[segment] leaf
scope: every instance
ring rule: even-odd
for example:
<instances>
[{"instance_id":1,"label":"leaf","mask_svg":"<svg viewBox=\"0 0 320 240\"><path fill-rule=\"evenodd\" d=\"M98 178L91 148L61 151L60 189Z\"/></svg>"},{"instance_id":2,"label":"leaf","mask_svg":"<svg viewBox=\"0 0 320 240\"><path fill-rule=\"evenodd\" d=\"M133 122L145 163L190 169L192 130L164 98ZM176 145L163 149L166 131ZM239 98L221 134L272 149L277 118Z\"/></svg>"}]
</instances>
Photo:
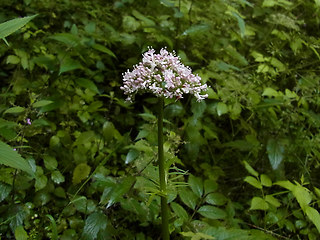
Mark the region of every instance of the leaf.
<instances>
[{"instance_id":1,"label":"leaf","mask_svg":"<svg viewBox=\"0 0 320 240\"><path fill-rule=\"evenodd\" d=\"M195 209L198 198L191 190L184 188L179 191L179 196L182 202L187 206L192 209Z\"/></svg>"},{"instance_id":2,"label":"leaf","mask_svg":"<svg viewBox=\"0 0 320 240\"><path fill-rule=\"evenodd\" d=\"M50 219L52 232L51 239L54 240L58 240L58 234L56 222L54 218L49 214L45 215Z\"/></svg>"},{"instance_id":3,"label":"leaf","mask_svg":"<svg viewBox=\"0 0 320 240\"><path fill-rule=\"evenodd\" d=\"M256 177L260 176L259 175L259 173L252 168L250 164L246 161L244 159L243 163L247 171L252 175Z\"/></svg>"},{"instance_id":4,"label":"leaf","mask_svg":"<svg viewBox=\"0 0 320 240\"><path fill-rule=\"evenodd\" d=\"M54 39L55 40L63 43L69 46L74 47L80 44L80 39L76 35L69 33L59 33L49 37L50 39Z\"/></svg>"},{"instance_id":5,"label":"leaf","mask_svg":"<svg viewBox=\"0 0 320 240\"><path fill-rule=\"evenodd\" d=\"M267 202L263 199L259 197L253 197L251 203L250 210L265 210L269 209L269 206Z\"/></svg>"},{"instance_id":6,"label":"leaf","mask_svg":"<svg viewBox=\"0 0 320 240\"><path fill-rule=\"evenodd\" d=\"M211 193L217 190L218 188L218 184L216 183L217 182L211 179L206 179L204 182L204 186L205 194Z\"/></svg>"},{"instance_id":7,"label":"leaf","mask_svg":"<svg viewBox=\"0 0 320 240\"><path fill-rule=\"evenodd\" d=\"M227 199L223 194L219 193L210 193L210 195L209 193L205 199L206 202L210 204L220 206L224 205L227 201Z\"/></svg>"},{"instance_id":8,"label":"leaf","mask_svg":"<svg viewBox=\"0 0 320 240\"><path fill-rule=\"evenodd\" d=\"M228 106L224 103L223 102L219 102L217 105L217 112L218 116L220 116L228 112Z\"/></svg>"},{"instance_id":9,"label":"leaf","mask_svg":"<svg viewBox=\"0 0 320 240\"><path fill-rule=\"evenodd\" d=\"M78 78L75 80L76 84L77 84L82 87L86 88L98 94L100 93L97 87L93 81L83 78Z\"/></svg>"},{"instance_id":10,"label":"leaf","mask_svg":"<svg viewBox=\"0 0 320 240\"><path fill-rule=\"evenodd\" d=\"M272 186L272 182L270 178L266 175L265 174L261 174L260 179L262 185L267 187L271 187Z\"/></svg>"},{"instance_id":11,"label":"leaf","mask_svg":"<svg viewBox=\"0 0 320 240\"><path fill-rule=\"evenodd\" d=\"M54 102L55 101L47 100L42 100L35 102L32 106L36 108L39 107L47 106L48 105Z\"/></svg>"},{"instance_id":12,"label":"leaf","mask_svg":"<svg viewBox=\"0 0 320 240\"><path fill-rule=\"evenodd\" d=\"M7 59L6 63L9 64L18 64L20 62L20 58L14 55L9 55L7 58Z\"/></svg>"},{"instance_id":13,"label":"leaf","mask_svg":"<svg viewBox=\"0 0 320 240\"><path fill-rule=\"evenodd\" d=\"M85 179L89 176L91 169L92 168L85 163L79 163L75 168L73 172L73 176L72 180L73 184L77 184L81 182L81 181Z\"/></svg>"},{"instance_id":14,"label":"leaf","mask_svg":"<svg viewBox=\"0 0 320 240\"><path fill-rule=\"evenodd\" d=\"M180 205L178 203L172 202L171 201L170 205L174 213L180 218L184 220L187 220L189 216L188 215L187 211Z\"/></svg>"},{"instance_id":15,"label":"leaf","mask_svg":"<svg viewBox=\"0 0 320 240\"><path fill-rule=\"evenodd\" d=\"M11 191L11 186L5 183L0 182L0 202L1 202L5 199L6 199L9 194Z\"/></svg>"},{"instance_id":16,"label":"leaf","mask_svg":"<svg viewBox=\"0 0 320 240\"><path fill-rule=\"evenodd\" d=\"M87 217L81 238L81 240L93 240L97 238L99 231L103 230L106 228L108 219L107 218L103 213L98 212L94 212Z\"/></svg>"},{"instance_id":17,"label":"leaf","mask_svg":"<svg viewBox=\"0 0 320 240\"><path fill-rule=\"evenodd\" d=\"M262 189L262 186L260 182L255 178L251 176L248 176L243 180L248 183L254 187L260 189Z\"/></svg>"},{"instance_id":18,"label":"leaf","mask_svg":"<svg viewBox=\"0 0 320 240\"><path fill-rule=\"evenodd\" d=\"M49 170L55 170L57 168L58 164L57 160L55 160L57 159L51 156L45 155L43 158L45 167Z\"/></svg>"},{"instance_id":19,"label":"leaf","mask_svg":"<svg viewBox=\"0 0 320 240\"><path fill-rule=\"evenodd\" d=\"M271 165L274 170L278 169L278 168L282 161L283 160L284 148L279 141L278 141L274 139L269 139L267 145L267 150L269 161Z\"/></svg>"},{"instance_id":20,"label":"leaf","mask_svg":"<svg viewBox=\"0 0 320 240\"><path fill-rule=\"evenodd\" d=\"M38 15L33 15L31 16L22 18L18 18L10 20L6 22L0 24L0 38L2 39L8 36L16 31L21 28L30 21Z\"/></svg>"},{"instance_id":21,"label":"leaf","mask_svg":"<svg viewBox=\"0 0 320 240\"><path fill-rule=\"evenodd\" d=\"M304 187L297 183L294 187L292 192L295 197L297 200L299 204L303 211L305 211L306 208L311 201L312 200L312 196L308 190Z\"/></svg>"},{"instance_id":22,"label":"leaf","mask_svg":"<svg viewBox=\"0 0 320 240\"><path fill-rule=\"evenodd\" d=\"M182 36L193 36L203 33L207 32L210 28L210 26L206 24L200 24L196 25L193 25L189 28L185 30L182 34Z\"/></svg>"},{"instance_id":23,"label":"leaf","mask_svg":"<svg viewBox=\"0 0 320 240\"><path fill-rule=\"evenodd\" d=\"M63 176L59 170L55 170L57 171L53 171L51 175L51 179L52 179L54 183L59 184L65 181L65 177Z\"/></svg>"},{"instance_id":24,"label":"leaf","mask_svg":"<svg viewBox=\"0 0 320 240\"><path fill-rule=\"evenodd\" d=\"M15 151L8 145L0 141L0 164L1 164L14 168L19 169L28 173L33 177L34 177L34 173L31 168L28 162L17 153L17 151Z\"/></svg>"},{"instance_id":25,"label":"leaf","mask_svg":"<svg viewBox=\"0 0 320 240\"><path fill-rule=\"evenodd\" d=\"M194 176L190 174L188 179L188 183L194 193L200 198L203 194L203 182L201 178L197 177Z\"/></svg>"},{"instance_id":26,"label":"leaf","mask_svg":"<svg viewBox=\"0 0 320 240\"><path fill-rule=\"evenodd\" d=\"M268 87L269 88L265 88L264 93L263 91L262 96L273 97L277 97L281 95L277 92L277 91L272 88Z\"/></svg>"},{"instance_id":27,"label":"leaf","mask_svg":"<svg viewBox=\"0 0 320 240\"><path fill-rule=\"evenodd\" d=\"M21 113L25 111L25 108L19 106L15 106L17 107L13 107L8 109L4 112L4 114L9 113L15 114L16 113Z\"/></svg>"},{"instance_id":28,"label":"leaf","mask_svg":"<svg viewBox=\"0 0 320 240\"><path fill-rule=\"evenodd\" d=\"M307 206L305 210L306 213L308 217L313 223L316 227L319 233L320 233L320 216L319 212L315 209L309 206Z\"/></svg>"},{"instance_id":29,"label":"leaf","mask_svg":"<svg viewBox=\"0 0 320 240\"><path fill-rule=\"evenodd\" d=\"M65 57L67 58L64 58L60 64L60 66L59 75L66 72L82 68L82 66L79 61L75 60L70 57Z\"/></svg>"},{"instance_id":30,"label":"leaf","mask_svg":"<svg viewBox=\"0 0 320 240\"><path fill-rule=\"evenodd\" d=\"M100 44L95 44L91 46L93 47L91 48L93 48L99 51L107 54L112 57L116 58L116 56L111 50Z\"/></svg>"},{"instance_id":31,"label":"leaf","mask_svg":"<svg viewBox=\"0 0 320 240\"><path fill-rule=\"evenodd\" d=\"M207 205L203 205L205 206L200 207L198 211L198 213L207 218L212 219L225 219L227 216L226 212L223 210L219 208L213 206Z\"/></svg>"},{"instance_id":32,"label":"leaf","mask_svg":"<svg viewBox=\"0 0 320 240\"><path fill-rule=\"evenodd\" d=\"M134 149L130 149L126 157L125 164L128 164L135 160L139 155L139 151L138 151Z\"/></svg>"},{"instance_id":33,"label":"leaf","mask_svg":"<svg viewBox=\"0 0 320 240\"><path fill-rule=\"evenodd\" d=\"M275 198L271 195L266 195L265 197L265 201L276 207L280 207L281 204L278 199Z\"/></svg>"},{"instance_id":34,"label":"leaf","mask_svg":"<svg viewBox=\"0 0 320 240\"><path fill-rule=\"evenodd\" d=\"M15 237L16 240L26 240L28 239L28 235L26 231L24 230L23 226L19 226L15 229L14 233Z\"/></svg>"},{"instance_id":35,"label":"leaf","mask_svg":"<svg viewBox=\"0 0 320 240\"><path fill-rule=\"evenodd\" d=\"M232 12L232 14L237 20L240 31L240 34L242 38L245 36L245 23L242 17L237 14L236 12Z\"/></svg>"}]
</instances>

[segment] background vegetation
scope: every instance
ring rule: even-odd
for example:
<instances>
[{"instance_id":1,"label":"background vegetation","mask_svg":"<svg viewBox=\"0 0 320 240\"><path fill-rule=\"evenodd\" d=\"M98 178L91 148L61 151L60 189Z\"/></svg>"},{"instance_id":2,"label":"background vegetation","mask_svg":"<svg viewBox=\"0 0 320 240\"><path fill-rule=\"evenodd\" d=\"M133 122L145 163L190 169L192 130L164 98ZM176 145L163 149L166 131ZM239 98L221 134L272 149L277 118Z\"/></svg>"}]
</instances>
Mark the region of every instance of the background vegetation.
<instances>
[{"instance_id":1,"label":"background vegetation","mask_svg":"<svg viewBox=\"0 0 320 240\"><path fill-rule=\"evenodd\" d=\"M0 23L19 17L38 15L23 27L0 43L0 186L0 239L159 239L160 227L160 199L157 194L158 176L155 164L157 149L155 98L150 95L139 96L133 104L126 103L120 87L122 83L122 73L140 61L142 53L150 46L159 49L166 46L170 51L175 50L185 64L192 67L210 87L208 100L198 103L188 96L177 102L167 101L165 109L165 155L170 167L169 190L171 239L318 239L320 228L319 204L320 196L319 170L320 162L320 109L319 46L320 1L286 0L150 0L92 1L58 0L0 0Z\"/></svg>"}]
</instances>

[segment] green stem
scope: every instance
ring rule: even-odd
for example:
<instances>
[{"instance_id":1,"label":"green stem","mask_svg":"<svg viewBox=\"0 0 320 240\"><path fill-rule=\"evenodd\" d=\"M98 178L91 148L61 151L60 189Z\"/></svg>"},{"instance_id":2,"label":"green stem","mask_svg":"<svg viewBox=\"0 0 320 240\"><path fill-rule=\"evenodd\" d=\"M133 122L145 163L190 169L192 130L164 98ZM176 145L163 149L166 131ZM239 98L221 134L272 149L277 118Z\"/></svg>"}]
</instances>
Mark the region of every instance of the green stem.
<instances>
[{"instance_id":1,"label":"green stem","mask_svg":"<svg viewBox=\"0 0 320 240\"><path fill-rule=\"evenodd\" d=\"M168 211L167 199L166 190L166 181L165 166L164 162L163 141L163 115L164 101L163 97L159 98L158 120L158 160L159 170L160 186L160 190L163 195L161 197L161 209L162 227L161 225L162 231L162 239L165 240L169 240L170 238L169 234Z\"/></svg>"}]
</instances>

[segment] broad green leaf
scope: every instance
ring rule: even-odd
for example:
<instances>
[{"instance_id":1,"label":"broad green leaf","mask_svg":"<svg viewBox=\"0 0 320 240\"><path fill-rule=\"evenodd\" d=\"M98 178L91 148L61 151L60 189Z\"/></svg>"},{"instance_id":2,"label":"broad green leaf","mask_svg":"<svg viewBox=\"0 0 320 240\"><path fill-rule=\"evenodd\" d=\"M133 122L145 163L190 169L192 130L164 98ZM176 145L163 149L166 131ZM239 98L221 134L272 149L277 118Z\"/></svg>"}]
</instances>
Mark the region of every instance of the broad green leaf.
<instances>
[{"instance_id":1,"label":"broad green leaf","mask_svg":"<svg viewBox=\"0 0 320 240\"><path fill-rule=\"evenodd\" d=\"M189 28L185 30L182 34L182 36L193 36L203 33L207 32L210 28L210 26L206 24L200 24L196 25L193 25Z\"/></svg>"},{"instance_id":2,"label":"broad green leaf","mask_svg":"<svg viewBox=\"0 0 320 240\"><path fill-rule=\"evenodd\" d=\"M280 73L281 72L282 72L286 70L286 69L285 65L276 58L272 57L270 62L272 66L276 67Z\"/></svg>"},{"instance_id":3,"label":"broad green leaf","mask_svg":"<svg viewBox=\"0 0 320 240\"><path fill-rule=\"evenodd\" d=\"M107 219L106 215L100 212L94 212L88 216L85 222L85 225L82 233L81 240L93 240L97 239L97 238L99 231L103 230L106 228L108 219Z\"/></svg>"},{"instance_id":4,"label":"broad green leaf","mask_svg":"<svg viewBox=\"0 0 320 240\"><path fill-rule=\"evenodd\" d=\"M98 94L100 93L97 87L93 81L83 78L78 78L75 80L76 84L77 84L82 87L86 88Z\"/></svg>"},{"instance_id":5,"label":"broad green leaf","mask_svg":"<svg viewBox=\"0 0 320 240\"><path fill-rule=\"evenodd\" d=\"M198 213L207 218L212 219L225 219L227 216L226 212L223 210L219 208L213 206L207 205L203 205L205 206L200 207L198 211Z\"/></svg>"},{"instance_id":6,"label":"broad green leaf","mask_svg":"<svg viewBox=\"0 0 320 240\"><path fill-rule=\"evenodd\" d=\"M21 28L30 21L38 15L32 15L32 16L20 18L13 19L6 22L0 24L0 39L2 39L8 36Z\"/></svg>"},{"instance_id":7,"label":"broad green leaf","mask_svg":"<svg viewBox=\"0 0 320 240\"><path fill-rule=\"evenodd\" d=\"M116 129L115 128L113 123L109 121L106 121L103 125L102 134L103 132L104 139L108 142L112 140L115 134ZM126 161L127 163L127 160Z\"/></svg>"},{"instance_id":8,"label":"broad green leaf","mask_svg":"<svg viewBox=\"0 0 320 240\"><path fill-rule=\"evenodd\" d=\"M65 57L67 58L64 58L60 64L60 66L59 75L66 72L82 68L82 66L79 61L75 60L70 57Z\"/></svg>"},{"instance_id":9,"label":"broad green leaf","mask_svg":"<svg viewBox=\"0 0 320 240\"><path fill-rule=\"evenodd\" d=\"M273 184L278 185L291 191L294 191L295 185L293 184L289 181L280 181L276 182Z\"/></svg>"},{"instance_id":10,"label":"broad green leaf","mask_svg":"<svg viewBox=\"0 0 320 240\"><path fill-rule=\"evenodd\" d=\"M45 155L43 158L45 167L49 170L55 170L57 168L58 164L58 163L55 157L49 156L50 155Z\"/></svg>"},{"instance_id":11,"label":"broad green leaf","mask_svg":"<svg viewBox=\"0 0 320 240\"><path fill-rule=\"evenodd\" d=\"M305 211L306 206L311 202L312 198L312 196L310 192L304 187L297 183L294 187L292 192L295 197L297 200L299 204L303 211Z\"/></svg>"},{"instance_id":12,"label":"broad green leaf","mask_svg":"<svg viewBox=\"0 0 320 240\"><path fill-rule=\"evenodd\" d=\"M261 174L260 179L262 185L267 187L271 187L272 186L272 182L270 178L266 175L265 174Z\"/></svg>"},{"instance_id":13,"label":"broad green leaf","mask_svg":"<svg viewBox=\"0 0 320 240\"><path fill-rule=\"evenodd\" d=\"M262 186L260 182L255 178L251 176L248 176L243 180L248 183L254 187L260 189L262 189Z\"/></svg>"},{"instance_id":14,"label":"broad green leaf","mask_svg":"<svg viewBox=\"0 0 320 240\"><path fill-rule=\"evenodd\" d=\"M245 22L241 16L235 12L232 12L232 14L237 20L240 31L240 34L242 38L245 36L245 32L246 30L245 26Z\"/></svg>"},{"instance_id":15,"label":"broad green leaf","mask_svg":"<svg viewBox=\"0 0 320 240\"><path fill-rule=\"evenodd\" d=\"M100 44L96 44L92 45L92 47L93 48L104 53L108 54L108 55L113 57L116 58L116 56L111 50Z\"/></svg>"},{"instance_id":16,"label":"broad green leaf","mask_svg":"<svg viewBox=\"0 0 320 240\"><path fill-rule=\"evenodd\" d=\"M204 182L204 186L205 194L211 193L217 190L218 189L218 185L217 182L211 179L206 179Z\"/></svg>"},{"instance_id":17,"label":"broad green leaf","mask_svg":"<svg viewBox=\"0 0 320 240\"><path fill-rule=\"evenodd\" d=\"M15 106L17 107L13 107L8 109L4 112L4 114L9 113L13 114L20 113L21 113L25 111L25 108L19 106Z\"/></svg>"},{"instance_id":18,"label":"broad green leaf","mask_svg":"<svg viewBox=\"0 0 320 240\"><path fill-rule=\"evenodd\" d=\"M259 197L255 197L253 198L252 198L250 210L265 210L269 209L269 205L268 204L265 200Z\"/></svg>"},{"instance_id":19,"label":"broad green leaf","mask_svg":"<svg viewBox=\"0 0 320 240\"><path fill-rule=\"evenodd\" d=\"M277 97L282 95L280 94L278 94L280 93L272 88L268 87L269 88L265 88L263 94L262 92L262 96L273 97Z\"/></svg>"},{"instance_id":20,"label":"broad green leaf","mask_svg":"<svg viewBox=\"0 0 320 240\"><path fill-rule=\"evenodd\" d=\"M188 183L194 193L200 198L203 194L203 182L201 178L197 177L194 176L190 174L188 179Z\"/></svg>"},{"instance_id":21,"label":"broad green leaf","mask_svg":"<svg viewBox=\"0 0 320 240\"><path fill-rule=\"evenodd\" d=\"M207 195L205 199L206 202L213 205L222 206L222 205L226 204L227 200L227 199L223 194L219 193L211 193Z\"/></svg>"},{"instance_id":22,"label":"broad green leaf","mask_svg":"<svg viewBox=\"0 0 320 240\"><path fill-rule=\"evenodd\" d=\"M266 195L265 197L265 201L276 207L279 207L281 204L278 199L275 198L271 195Z\"/></svg>"},{"instance_id":23,"label":"broad green leaf","mask_svg":"<svg viewBox=\"0 0 320 240\"><path fill-rule=\"evenodd\" d=\"M55 40L63 43L69 46L74 47L80 44L80 40L77 36L70 33L59 33L49 37L50 39L54 39Z\"/></svg>"},{"instance_id":24,"label":"broad green leaf","mask_svg":"<svg viewBox=\"0 0 320 240\"><path fill-rule=\"evenodd\" d=\"M174 213L180 218L184 220L187 220L189 216L188 215L187 211L180 205L178 203L172 202L171 201L170 205Z\"/></svg>"},{"instance_id":25,"label":"broad green leaf","mask_svg":"<svg viewBox=\"0 0 320 240\"><path fill-rule=\"evenodd\" d=\"M7 58L7 59L6 63L9 64L18 64L20 62L20 58L14 55L9 55Z\"/></svg>"},{"instance_id":26,"label":"broad green leaf","mask_svg":"<svg viewBox=\"0 0 320 240\"><path fill-rule=\"evenodd\" d=\"M271 165L274 170L278 169L278 168L281 163L283 159L284 151L285 150L283 146L280 141L278 141L275 139L269 139L267 145L267 150L269 161Z\"/></svg>"},{"instance_id":27,"label":"broad green leaf","mask_svg":"<svg viewBox=\"0 0 320 240\"><path fill-rule=\"evenodd\" d=\"M250 164L246 161L244 159L243 163L247 171L252 175L256 177L260 176L259 175L259 173L252 168Z\"/></svg>"},{"instance_id":28,"label":"broad green leaf","mask_svg":"<svg viewBox=\"0 0 320 240\"><path fill-rule=\"evenodd\" d=\"M309 206L307 206L305 210L306 213L308 217L313 223L316 227L319 233L320 233L320 215L318 211L316 209Z\"/></svg>"},{"instance_id":29,"label":"broad green leaf","mask_svg":"<svg viewBox=\"0 0 320 240\"><path fill-rule=\"evenodd\" d=\"M198 197L190 190L186 188L181 188L179 192L179 196L182 202L190 208L193 209L195 209L197 203Z\"/></svg>"},{"instance_id":30,"label":"broad green leaf","mask_svg":"<svg viewBox=\"0 0 320 240\"><path fill-rule=\"evenodd\" d=\"M220 116L228 112L228 106L224 103L223 102L219 102L217 105L217 112L218 116Z\"/></svg>"},{"instance_id":31,"label":"broad green leaf","mask_svg":"<svg viewBox=\"0 0 320 240\"><path fill-rule=\"evenodd\" d=\"M26 240L28 239L28 235L26 231L24 230L23 226L19 226L15 229L14 233L15 237L16 240Z\"/></svg>"},{"instance_id":32,"label":"broad green leaf","mask_svg":"<svg viewBox=\"0 0 320 240\"><path fill-rule=\"evenodd\" d=\"M91 167L85 163L79 163L75 168L73 172L73 175L72 180L73 184L77 184L81 182L81 181L85 179L89 176L91 169Z\"/></svg>"},{"instance_id":33,"label":"broad green leaf","mask_svg":"<svg viewBox=\"0 0 320 240\"><path fill-rule=\"evenodd\" d=\"M59 184L65 181L65 177L63 176L59 170L56 170L52 172L51 175L51 179L52 179L54 183Z\"/></svg>"},{"instance_id":34,"label":"broad green leaf","mask_svg":"<svg viewBox=\"0 0 320 240\"><path fill-rule=\"evenodd\" d=\"M6 165L6 166L14 168L19 169L28 173L32 176L34 177L34 174L28 162L17 153L17 151L14 151L13 148L6 144L1 141L0 142L0 164Z\"/></svg>"},{"instance_id":35,"label":"broad green leaf","mask_svg":"<svg viewBox=\"0 0 320 240\"><path fill-rule=\"evenodd\" d=\"M50 100L41 100L36 102L32 105L32 106L36 108L38 107L42 107L50 104L54 102Z\"/></svg>"},{"instance_id":36,"label":"broad green leaf","mask_svg":"<svg viewBox=\"0 0 320 240\"><path fill-rule=\"evenodd\" d=\"M197 233L189 232L180 232L181 235L185 237L191 237L191 240L209 240L214 239L216 238L209 235L205 234L201 232L195 232Z\"/></svg>"},{"instance_id":37,"label":"broad green leaf","mask_svg":"<svg viewBox=\"0 0 320 240\"><path fill-rule=\"evenodd\" d=\"M126 164L128 164L136 159L137 159L137 158L139 155L139 151L138 151L134 149L130 149L126 156L125 163Z\"/></svg>"},{"instance_id":38,"label":"broad green leaf","mask_svg":"<svg viewBox=\"0 0 320 240\"><path fill-rule=\"evenodd\" d=\"M95 135L94 131L90 131L92 130L84 132L83 132L78 136L76 141L74 142L74 146L82 145L88 143L86 142L90 142L94 139Z\"/></svg>"}]
</instances>

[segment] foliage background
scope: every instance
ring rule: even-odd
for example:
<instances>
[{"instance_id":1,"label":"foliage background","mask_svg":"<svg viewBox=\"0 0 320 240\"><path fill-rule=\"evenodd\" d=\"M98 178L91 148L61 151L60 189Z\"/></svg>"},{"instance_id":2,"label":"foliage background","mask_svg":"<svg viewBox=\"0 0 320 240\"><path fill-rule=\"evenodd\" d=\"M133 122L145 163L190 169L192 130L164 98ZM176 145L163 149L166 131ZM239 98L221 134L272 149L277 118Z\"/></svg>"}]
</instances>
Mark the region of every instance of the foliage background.
<instances>
[{"instance_id":1,"label":"foliage background","mask_svg":"<svg viewBox=\"0 0 320 240\"><path fill-rule=\"evenodd\" d=\"M198 0L151 0L91 1L1 0L0 22L23 16L39 15L17 32L0 44L0 100L0 162L4 163L4 152L14 148L24 158L14 157L18 164L27 163L35 176L3 164L0 169L0 236L4 238L29 239L158 239L160 230L159 198L157 194L156 141L156 126L155 97L147 95L139 96L133 104L126 103L120 90L122 73L137 63L148 46L175 50L185 64L192 67L210 87L208 100L198 103L187 96L179 102L167 101L165 109L166 127L165 151L170 168L169 193L171 235L173 239L286 239L317 239L320 230L319 199L320 120L319 69L319 1L285 0Z\"/></svg>"}]
</instances>

